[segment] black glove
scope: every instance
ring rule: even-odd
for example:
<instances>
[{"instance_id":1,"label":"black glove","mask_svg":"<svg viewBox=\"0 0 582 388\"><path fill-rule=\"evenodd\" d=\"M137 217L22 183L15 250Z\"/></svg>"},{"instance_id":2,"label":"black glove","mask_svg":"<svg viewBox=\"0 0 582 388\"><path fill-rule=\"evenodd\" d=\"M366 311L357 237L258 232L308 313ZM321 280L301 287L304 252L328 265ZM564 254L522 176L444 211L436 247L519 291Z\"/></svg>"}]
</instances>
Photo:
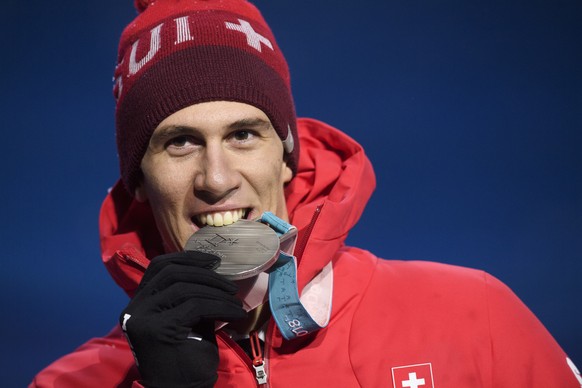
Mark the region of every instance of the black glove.
<instances>
[{"instance_id":1,"label":"black glove","mask_svg":"<svg viewBox=\"0 0 582 388\"><path fill-rule=\"evenodd\" d=\"M220 259L214 255L191 251L185 251L159 256L152 260L144 275L135 295L121 315L120 322L132 349L142 378L141 383L147 387L212 387L217 378L216 372L219 360L214 328L215 320L227 322L243 318L247 315L236 295L237 285L212 271L218 266Z\"/></svg>"}]
</instances>

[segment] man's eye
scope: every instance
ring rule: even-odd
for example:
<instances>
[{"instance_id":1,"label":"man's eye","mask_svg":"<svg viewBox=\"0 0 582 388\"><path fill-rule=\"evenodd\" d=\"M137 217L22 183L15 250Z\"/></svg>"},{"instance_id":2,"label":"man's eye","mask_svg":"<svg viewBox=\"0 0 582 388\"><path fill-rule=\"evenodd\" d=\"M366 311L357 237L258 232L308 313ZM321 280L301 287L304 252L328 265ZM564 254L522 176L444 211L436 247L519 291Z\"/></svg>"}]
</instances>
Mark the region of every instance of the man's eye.
<instances>
[{"instance_id":1,"label":"man's eye","mask_svg":"<svg viewBox=\"0 0 582 388\"><path fill-rule=\"evenodd\" d=\"M167 142L167 146L179 147L179 148L187 146L190 143L192 143L192 139L190 137L186 136L180 136L173 138Z\"/></svg>"},{"instance_id":2,"label":"man's eye","mask_svg":"<svg viewBox=\"0 0 582 388\"><path fill-rule=\"evenodd\" d=\"M243 130L239 130L241 131L237 131L233 134L233 138L238 141L245 141L251 139L253 134L249 131Z\"/></svg>"}]
</instances>

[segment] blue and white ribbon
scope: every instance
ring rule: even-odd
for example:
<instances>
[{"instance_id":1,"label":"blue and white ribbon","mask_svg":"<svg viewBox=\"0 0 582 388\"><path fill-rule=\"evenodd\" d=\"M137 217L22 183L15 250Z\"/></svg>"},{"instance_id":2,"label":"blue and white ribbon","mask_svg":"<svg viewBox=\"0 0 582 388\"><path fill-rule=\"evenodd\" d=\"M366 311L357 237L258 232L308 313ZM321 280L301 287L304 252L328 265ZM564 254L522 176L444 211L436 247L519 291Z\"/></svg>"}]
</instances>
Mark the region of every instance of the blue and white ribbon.
<instances>
[{"instance_id":1,"label":"blue and white ribbon","mask_svg":"<svg viewBox=\"0 0 582 388\"><path fill-rule=\"evenodd\" d=\"M317 323L300 300L297 285L297 260L293 255L294 241L290 247L281 247L278 260L269 270L269 301L272 314L279 329L286 340L290 340L316 331L326 326L328 318L323 325ZM288 223L280 219L270 212L265 212L259 221L270 226L279 236L281 240L285 242L287 234L296 234L296 228Z\"/></svg>"}]
</instances>

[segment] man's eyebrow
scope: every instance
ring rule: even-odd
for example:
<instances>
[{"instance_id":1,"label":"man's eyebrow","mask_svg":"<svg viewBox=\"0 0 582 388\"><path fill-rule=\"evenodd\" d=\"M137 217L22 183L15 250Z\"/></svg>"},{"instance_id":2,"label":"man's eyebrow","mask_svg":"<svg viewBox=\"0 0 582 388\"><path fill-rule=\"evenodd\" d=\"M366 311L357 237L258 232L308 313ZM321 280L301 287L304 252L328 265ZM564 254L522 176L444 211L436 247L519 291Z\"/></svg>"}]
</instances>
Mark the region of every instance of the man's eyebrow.
<instances>
[{"instance_id":1,"label":"man's eyebrow","mask_svg":"<svg viewBox=\"0 0 582 388\"><path fill-rule=\"evenodd\" d=\"M233 129L256 128L261 128L267 129L271 127L270 121L259 118L246 118L244 119L238 120L230 124L229 128Z\"/></svg>"}]
</instances>

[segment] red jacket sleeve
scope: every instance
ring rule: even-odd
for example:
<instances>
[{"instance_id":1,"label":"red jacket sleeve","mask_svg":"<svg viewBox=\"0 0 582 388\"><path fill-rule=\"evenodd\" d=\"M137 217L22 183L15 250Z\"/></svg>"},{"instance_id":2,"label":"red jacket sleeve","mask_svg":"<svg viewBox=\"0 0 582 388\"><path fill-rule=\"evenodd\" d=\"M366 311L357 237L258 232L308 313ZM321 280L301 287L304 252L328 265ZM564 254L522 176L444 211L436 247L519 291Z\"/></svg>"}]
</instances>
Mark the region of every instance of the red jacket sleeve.
<instances>
[{"instance_id":1,"label":"red jacket sleeve","mask_svg":"<svg viewBox=\"0 0 582 388\"><path fill-rule=\"evenodd\" d=\"M542 324L511 290L498 280L490 275L486 275L487 291L487 300L490 320L492 361L492 377L496 387L565 387L580 388L582 384L576 376L573 365L565 353Z\"/></svg>"},{"instance_id":2,"label":"red jacket sleeve","mask_svg":"<svg viewBox=\"0 0 582 388\"><path fill-rule=\"evenodd\" d=\"M140 387L134 383L140 378L130 349L118 326L116 326L107 336L90 340L73 352L57 360L48 366L37 375L28 388L62 388L93 387L97 388L110 387Z\"/></svg>"}]
</instances>

